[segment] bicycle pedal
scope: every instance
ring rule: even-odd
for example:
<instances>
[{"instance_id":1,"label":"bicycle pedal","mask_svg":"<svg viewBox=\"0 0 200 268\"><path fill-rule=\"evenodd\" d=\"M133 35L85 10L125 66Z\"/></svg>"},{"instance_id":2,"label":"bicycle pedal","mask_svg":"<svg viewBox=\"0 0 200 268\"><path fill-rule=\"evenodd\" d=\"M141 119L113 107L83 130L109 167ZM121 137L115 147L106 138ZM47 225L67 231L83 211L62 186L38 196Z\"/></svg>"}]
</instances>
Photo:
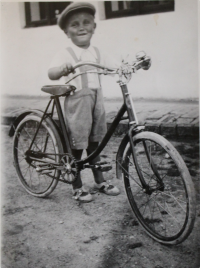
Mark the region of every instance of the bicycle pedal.
<instances>
[{"instance_id":1,"label":"bicycle pedal","mask_svg":"<svg viewBox=\"0 0 200 268\"><path fill-rule=\"evenodd\" d=\"M101 165L95 165L95 167L94 168L101 171L102 172L108 171L112 169L112 166L108 164L105 164Z\"/></svg>"}]
</instances>

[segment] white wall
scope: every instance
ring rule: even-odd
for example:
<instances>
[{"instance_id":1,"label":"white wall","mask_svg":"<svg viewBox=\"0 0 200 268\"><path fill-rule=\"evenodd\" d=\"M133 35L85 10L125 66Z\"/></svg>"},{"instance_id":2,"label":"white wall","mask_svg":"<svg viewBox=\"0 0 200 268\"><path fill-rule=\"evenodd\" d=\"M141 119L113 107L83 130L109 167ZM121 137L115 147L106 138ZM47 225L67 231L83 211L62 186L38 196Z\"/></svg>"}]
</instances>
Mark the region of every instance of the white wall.
<instances>
[{"instance_id":1,"label":"white wall","mask_svg":"<svg viewBox=\"0 0 200 268\"><path fill-rule=\"evenodd\" d=\"M198 36L197 32L198 20L197 0L175 0L175 12L170 12L106 20L100 20L98 11L100 6L97 1L92 3L98 8L96 17L97 27L96 32L93 38L93 44L105 50L110 54L118 55L122 53L124 55L129 55L129 60L134 60L133 56L139 51L144 50L148 55L152 57L152 66L150 70L146 71L141 70L134 76L129 84L132 94L137 97L168 98L198 98ZM47 76L47 70L50 62L56 51L67 46L68 39L60 29L56 25L24 29L21 25L23 19L21 7L22 3L5 2L1 4L1 27L2 41L1 49L2 65L1 63L2 75L1 81L2 87L2 93L13 94L22 94L41 95L40 89L42 85L52 83ZM104 80L104 95L107 97L116 97L121 95L120 90L118 86L113 78L106 77Z\"/></svg>"}]
</instances>

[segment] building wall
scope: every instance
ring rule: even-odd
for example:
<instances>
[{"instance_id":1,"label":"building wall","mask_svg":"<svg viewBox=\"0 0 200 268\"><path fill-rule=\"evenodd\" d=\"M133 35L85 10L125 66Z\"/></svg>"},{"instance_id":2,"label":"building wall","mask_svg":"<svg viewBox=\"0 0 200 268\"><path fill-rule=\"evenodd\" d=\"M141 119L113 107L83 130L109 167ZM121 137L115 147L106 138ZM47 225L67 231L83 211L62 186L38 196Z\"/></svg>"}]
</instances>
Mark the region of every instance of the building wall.
<instances>
[{"instance_id":1,"label":"building wall","mask_svg":"<svg viewBox=\"0 0 200 268\"><path fill-rule=\"evenodd\" d=\"M121 18L108 20L102 19L104 14L102 2L93 2L97 9L96 20L97 24L97 28L92 41L93 44L98 46L114 57L121 55L125 55L129 61L134 60L137 52L143 50L152 58L152 67L147 71L140 70L137 74L133 76L132 80L128 85L133 96L145 98L198 98L198 36L197 32L198 20L197 0L175 0L175 12L170 12ZM23 3L11 2L3 2L1 5L1 22L2 44L1 48L2 64L2 77L1 81L2 87L2 93L13 94L22 94L37 95L44 94L40 92L41 85L53 83L47 78L47 70L51 60L57 50L66 47L68 39L62 31L56 25L31 28L23 28L24 22L24 16ZM105 77L103 81L104 93L104 97L119 97L121 93L115 79L111 77Z\"/></svg>"}]
</instances>

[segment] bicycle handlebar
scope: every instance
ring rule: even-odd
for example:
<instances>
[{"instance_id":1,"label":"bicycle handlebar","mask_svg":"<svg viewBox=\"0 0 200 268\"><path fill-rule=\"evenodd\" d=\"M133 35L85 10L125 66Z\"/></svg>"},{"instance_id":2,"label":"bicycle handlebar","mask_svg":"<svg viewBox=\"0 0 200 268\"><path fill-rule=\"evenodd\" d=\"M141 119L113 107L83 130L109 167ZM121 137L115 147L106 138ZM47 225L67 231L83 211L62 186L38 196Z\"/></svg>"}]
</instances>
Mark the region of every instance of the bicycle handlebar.
<instances>
[{"instance_id":1,"label":"bicycle handlebar","mask_svg":"<svg viewBox=\"0 0 200 268\"><path fill-rule=\"evenodd\" d=\"M151 64L151 58L147 56L146 55L144 52L141 52L136 55L136 57L137 61L136 61L131 64L126 63L122 62L122 65L118 68L109 68L100 64L95 63L91 62L80 62L74 65L72 70L68 73L74 73L74 71L78 68L82 66L86 66L86 65L95 67L103 70L102 72L98 71L88 71L82 72L74 76L69 80L65 83L68 83L77 77L85 73L92 73L103 74L105 75L110 73L111 74L118 74L120 77L121 80L123 75L127 79L125 80L130 81L132 73L134 73L138 70L142 68L142 69L147 70L150 68Z\"/></svg>"},{"instance_id":2,"label":"bicycle handlebar","mask_svg":"<svg viewBox=\"0 0 200 268\"><path fill-rule=\"evenodd\" d=\"M104 70L111 73L116 71L120 69L118 68L112 68L112 69L102 65L96 63L90 62L80 62L78 63L73 66L73 70L72 72L76 69L82 66L88 65L91 66ZM134 73L134 70L140 70L138 69L143 68L145 69L151 60L151 58L147 56L144 57L140 60L135 62L131 65L130 66L133 70Z\"/></svg>"},{"instance_id":3,"label":"bicycle handlebar","mask_svg":"<svg viewBox=\"0 0 200 268\"><path fill-rule=\"evenodd\" d=\"M88 65L91 66L101 69L106 70L110 72L116 71L116 69L114 69L108 68L102 65L96 63L90 62L80 62L76 64L73 66L73 71L78 68L82 66Z\"/></svg>"}]
</instances>

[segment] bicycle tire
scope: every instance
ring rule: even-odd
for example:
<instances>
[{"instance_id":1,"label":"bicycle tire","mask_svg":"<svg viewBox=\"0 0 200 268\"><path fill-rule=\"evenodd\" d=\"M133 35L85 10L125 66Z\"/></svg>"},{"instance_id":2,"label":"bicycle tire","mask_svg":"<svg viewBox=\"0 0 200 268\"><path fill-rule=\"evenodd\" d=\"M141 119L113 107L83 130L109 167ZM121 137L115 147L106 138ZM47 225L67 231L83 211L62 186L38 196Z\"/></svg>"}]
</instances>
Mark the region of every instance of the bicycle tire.
<instances>
[{"instance_id":1,"label":"bicycle tire","mask_svg":"<svg viewBox=\"0 0 200 268\"><path fill-rule=\"evenodd\" d=\"M25 157L25 153L28 149L41 119L39 115L34 114L30 114L25 117L19 124L15 132L13 143L13 151L14 165L16 169L18 176L20 182L24 189L30 194L37 197L45 197L52 193L56 187L58 183L58 179L60 175L60 171L54 170L51 171L47 174L43 174L36 171L36 161L31 161L31 163L28 162ZM31 149L33 150L40 151L51 154L48 159L59 162L60 160L60 155L52 155L55 154L59 154L63 153L63 148L61 140L59 135L52 121L47 118L43 120L43 121L36 136L36 138Z\"/></svg>"},{"instance_id":2,"label":"bicycle tire","mask_svg":"<svg viewBox=\"0 0 200 268\"><path fill-rule=\"evenodd\" d=\"M133 136L133 140L136 159L134 163L133 158L133 154L130 143L128 142L123 154L122 167L125 190L132 210L141 225L144 229L152 238L161 243L167 245L175 245L181 243L188 237L192 230L194 225L196 207L195 196L195 192L192 180L188 170L182 158L172 144L163 137L155 133L145 131ZM143 178L152 191L146 193L141 184L140 176L143 176ZM163 181L164 187L159 186Z\"/></svg>"}]
</instances>

